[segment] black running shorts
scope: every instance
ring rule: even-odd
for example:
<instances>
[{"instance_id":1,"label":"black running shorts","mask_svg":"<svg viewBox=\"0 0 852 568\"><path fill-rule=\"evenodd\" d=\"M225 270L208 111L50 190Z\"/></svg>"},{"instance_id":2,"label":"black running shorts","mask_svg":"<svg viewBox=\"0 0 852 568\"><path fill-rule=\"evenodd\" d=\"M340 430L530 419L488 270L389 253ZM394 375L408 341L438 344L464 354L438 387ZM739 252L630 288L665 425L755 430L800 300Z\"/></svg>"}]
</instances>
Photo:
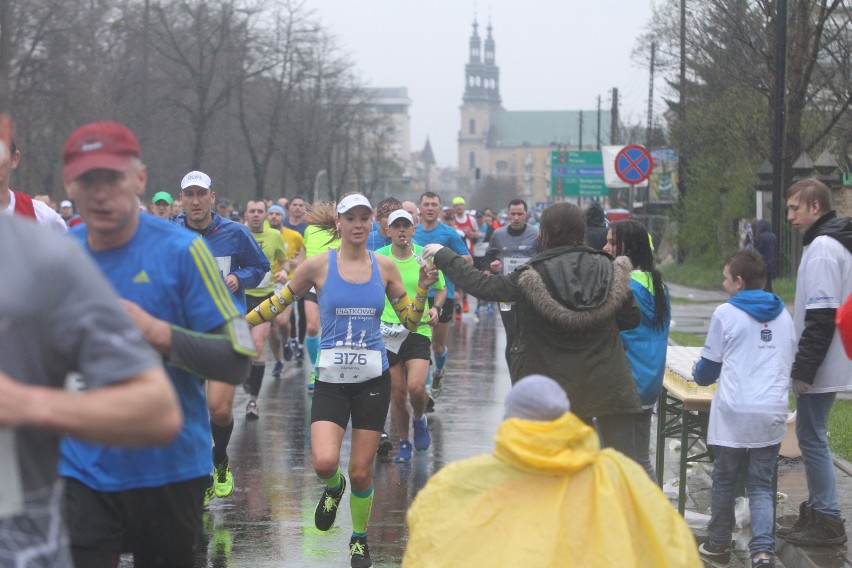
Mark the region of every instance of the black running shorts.
<instances>
[{"instance_id":1,"label":"black running shorts","mask_svg":"<svg viewBox=\"0 0 852 568\"><path fill-rule=\"evenodd\" d=\"M72 547L100 551L107 555L126 552L133 553L136 566L192 566L195 560L198 536L201 530L202 504L205 490L210 481L209 475L198 478L154 487L111 492L96 491L73 478L65 478L64 513L70 536Z\"/></svg>"},{"instance_id":2,"label":"black running shorts","mask_svg":"<svg viewBox=\"0 0 852 568\"><path fill-rule=\"evenodd\" d=\"M399 353L394 353L387 349L387 354L389 365L393 366L398 363L414 359L418 359L431 360L431 341L426 337L418 333L410 333L400 346Z\"/></svg>"},{"instance_id":3,"label":"black running shorts","mask_svg":"<svg viewBox=\"0 0 852 568\"><path fill-rule=\"evenodd\" d=\"M271 293L265 296L253 296L246 293L247 314L256 308L256 307L269 298L271 298L273 294Z\"/></svg>"},{"instance_id":4,"label":"black running shorts","mask_svg":"<svg viewBox=\"0 0 852 568\"><path fill-rule=\"evenodd\" d=\"M390 403L390 371L385 371L382 376L359 383L333 383L323 382L320 378L316 379L311 409L311 423L319 421L327 421L335 423L345 430L351 417L353 429L383 431Z\"/></svg>"}]
</instances>

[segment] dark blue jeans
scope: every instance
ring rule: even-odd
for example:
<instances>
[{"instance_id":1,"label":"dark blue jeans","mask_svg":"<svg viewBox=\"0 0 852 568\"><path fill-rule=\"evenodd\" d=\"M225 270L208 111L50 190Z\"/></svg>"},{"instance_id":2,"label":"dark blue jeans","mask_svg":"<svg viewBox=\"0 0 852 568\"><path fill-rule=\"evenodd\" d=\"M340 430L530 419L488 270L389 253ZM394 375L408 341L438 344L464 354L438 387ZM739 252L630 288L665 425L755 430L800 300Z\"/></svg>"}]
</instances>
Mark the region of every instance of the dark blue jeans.
<instances>
[{"instance_id":1,"label":"dark blue jeans","mask_svg":"<svg viewBox=\"0 0 852 568\"><path fill-rule=\"evenodd\" d=\"M780 444L760 448L736 448L713 445L712 449L715 455L712 477L711 510L711 517L708 529L709 542L715 546L729 547L735 522L735 491L739 475L745 468L745 485L748 497L751 520L752 538L749 543L749 548L752 555L761 552L774 553L775 541L773 534L774 512L774 496L772 492L772 483Z\"/></svg>"},{"instance_id":2,"label":"dark blue jeans","mask_svg":"<svg viewBox=\"0 0 852 568\"><path fill-rule=\"evenodd\" d=\"M797 408L796 431L804 465L809 495L808 504L818 512L836 518L840 517L840 507L837 495L835 474L832 455L828 444L827 423L836 395L834 392L801 395L797 400Z\"/></svg>"}]
</instances>

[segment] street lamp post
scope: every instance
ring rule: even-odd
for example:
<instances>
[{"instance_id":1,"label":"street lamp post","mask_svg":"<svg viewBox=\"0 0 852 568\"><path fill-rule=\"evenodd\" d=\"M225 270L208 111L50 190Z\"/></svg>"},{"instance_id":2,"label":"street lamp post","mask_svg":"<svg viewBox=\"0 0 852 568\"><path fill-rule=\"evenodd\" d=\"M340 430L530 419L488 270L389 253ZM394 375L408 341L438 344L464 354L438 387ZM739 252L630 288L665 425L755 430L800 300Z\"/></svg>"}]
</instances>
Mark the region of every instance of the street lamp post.
<instances>
[{"instance_id":1,"label":"street lamp post","mask_svg":"<svg viewBox=\"0 0 852 568\"><path fill-rule=\"evenodd\" d=\"M758 169L756 173L759 181L754 185L755 193L755 210L757 219L762 219L768 216L771 220L771 201L773 194L773 166L769 160L765 160ZM769 210L769 215L765 215L764 212L767 208L767 203L770 204Z\"/></svg>"},{"instance_id":2,"label":"street lamp post","mask_svg":"<svg viewBox=\"0 0 852 568\"><path fill-rule=\"evenodd\" d=\"M833 190L836 190L840 188L842 181L839 175L837 159L826 148L814 163L814 168L818 174L817 178Z\"/></svg>"}]
</instances>

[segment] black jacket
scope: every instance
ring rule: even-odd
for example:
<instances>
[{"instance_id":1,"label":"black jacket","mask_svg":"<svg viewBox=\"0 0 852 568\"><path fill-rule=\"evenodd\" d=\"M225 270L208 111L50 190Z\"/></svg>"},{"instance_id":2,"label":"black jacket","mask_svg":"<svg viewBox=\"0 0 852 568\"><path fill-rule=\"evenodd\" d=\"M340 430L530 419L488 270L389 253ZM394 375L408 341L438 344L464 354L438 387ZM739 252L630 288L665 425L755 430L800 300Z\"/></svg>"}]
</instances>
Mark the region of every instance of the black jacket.
<instances>
[{"instance_id":1,"label":"black jacket","mask_svg":"<svg viewBox=\"0 0 852 568\"><path fill-rule=\"evenodd\" d=\"M608 226L602 206L596 202L592 202L587 208L584 213L586 225L585 240L585 244L590 247L597 250L602 250L606 244L606 240L608 231Z\"/></svg>"}]
</instances>

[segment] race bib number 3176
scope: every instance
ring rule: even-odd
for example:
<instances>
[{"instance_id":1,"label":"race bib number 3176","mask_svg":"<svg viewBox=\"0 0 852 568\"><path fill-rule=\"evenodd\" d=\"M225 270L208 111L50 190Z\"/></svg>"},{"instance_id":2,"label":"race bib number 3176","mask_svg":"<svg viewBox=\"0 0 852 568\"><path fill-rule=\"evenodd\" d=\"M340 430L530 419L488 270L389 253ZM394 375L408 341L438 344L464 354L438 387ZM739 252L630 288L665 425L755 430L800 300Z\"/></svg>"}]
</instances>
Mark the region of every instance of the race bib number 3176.
<instances>
[{"instance_id":1,"label":"race bib number 3176","mask_svg":"<svg viewBox=\"0 0 852 568\"><path fill-rule=\"evenodd\" d=\"M320 379L325 382L338 383L354 383L363 382L382 375L382 352L363 348L357 349L347 346L336 346L332 348L322 350L320 354L318 369L320 373Z\"/></svg>"}]
</instances>

